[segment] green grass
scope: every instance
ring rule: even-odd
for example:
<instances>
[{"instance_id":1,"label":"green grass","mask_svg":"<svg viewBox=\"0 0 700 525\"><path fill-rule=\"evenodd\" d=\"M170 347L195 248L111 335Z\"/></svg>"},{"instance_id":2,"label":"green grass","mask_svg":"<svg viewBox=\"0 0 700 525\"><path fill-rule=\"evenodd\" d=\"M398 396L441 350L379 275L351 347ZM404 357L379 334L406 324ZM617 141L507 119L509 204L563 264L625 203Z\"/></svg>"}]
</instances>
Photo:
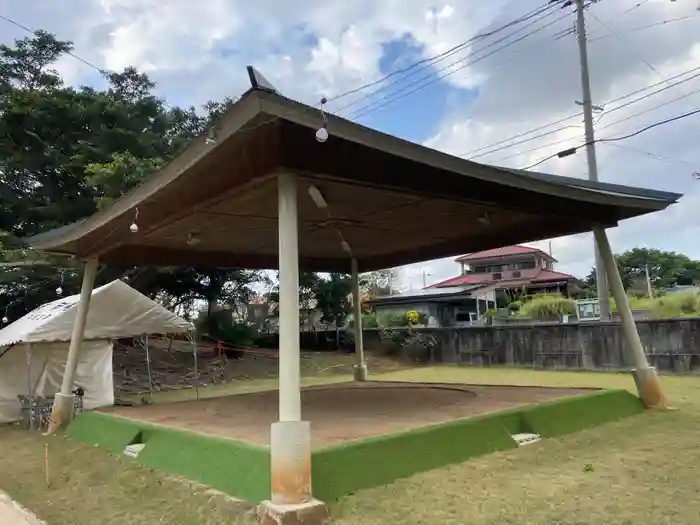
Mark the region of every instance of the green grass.
<instances>
[{"instance_id":1,"label":"green grass","mask_svg":"<svg viewBox=\"0 0 700 525\"><path fill-rule=\"evenodd\" d=\"M533 432L545 437L555 437L643 412L643 407L639 399L625 390L607 390L550 402L481 415L395 434L348 443L323 449L313 453L312 474L316 488L315 495L322 500L331 501L359 490L389 484L399 478L465 461L476 456L517 447L510 434L522 432Z\"/></svg>"},{"instance_id":2,"label":"green grass","mask_svg":"<svg viewBox=\"0 0 700 525\"><path fill-rule=\"evenodd\" d=\"M663 388L678 412L649 412L522 447L474 457L468 461L404 478L388 485L362 490L331 503L334 525L377 525L385 523L463 525L527 524L532 525L631 525L651 523L658 525L697 525L697 502L700 497L700 448L697 443L700 432L700 377L662 377ZM45 438L8 427L0 427L0 473L0 487L52 525L154 525L164 523L183 525L243 524L245 508L220 494L142 466L136 462L60 436ZM557 386L582 386L634 390L634 382L628 373L599 373L439 367L384 374L381 379L392 380ZM44 443L50 446L51 486L47 488L44 479ZM316 491L324 490L315 483Z\"/></svg>"},{"instance_id":3,"label":"green grass","mask_svg":"<svg viewBox=\"0 0 700 525\"><path fill-rule=\"evenodd\" d=\"M77 417L68 429L68 436L88 444L103 446L112 453L121 454L126 445L136 442L145 443L145 448L135 461L143 466L183 477L214 488L235 497L252 503L256 503L269 497L270 477L270 458L269 449L229 439L222 439L160 426L153 426L93 412L86 412Z\"/></svg>"},{"instance_id":4,"label":"green grass","mask_svg":"<svg viewBox=\"0 0 700 525\"><path fill-rule=\"evenodd\" d=\"M519 448L481 456L464 463L415 475L386 486L360 491L331 505L335 525L377 525L385 523L463 525L527 524L532 525L634 525L643 523L689 525L698 523L696 502L700 494L700 448L697 443L700 427L700 377L663 377L662 383L667 394L679 411L649 412ZM630 374L544 371L442 367L388 374L382 379L555 386L584 386L635 390Z\"/></svg>"}]
</instances>

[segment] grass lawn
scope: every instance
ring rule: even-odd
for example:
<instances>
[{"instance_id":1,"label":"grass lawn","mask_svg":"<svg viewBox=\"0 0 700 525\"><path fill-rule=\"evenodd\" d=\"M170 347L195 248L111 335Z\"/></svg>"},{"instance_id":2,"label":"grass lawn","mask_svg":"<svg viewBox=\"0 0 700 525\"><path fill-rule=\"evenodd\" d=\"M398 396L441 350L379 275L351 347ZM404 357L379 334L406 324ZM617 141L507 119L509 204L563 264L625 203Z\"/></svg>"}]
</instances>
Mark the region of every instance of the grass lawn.
<instances>
[{"instance_id":1,"label":"grass lawn","mask_svg":"<svg viewBox=\"0 0 700 525\"><path fill-rule=\"evenodd\" d=\"M524 448L480 457L463 464L420 474L385 487L363 491L331 504L334 524L365 525L393 523L416 524L526 524L531 525L700 524L700 448L697 444L700 433L700 378L663 377L663 386L679 411L646 414L557 439L549 439ZM147 525L164 523L203 525L250 523L252 519L243 507L218 494L132 465L128 459L113 457L96 448L84 446L61 437L31 437L24 431L0 427L0 478L0 487L52 525L122 524ZM443 367L382 373L383 380L427 381L564 386L595 386L633 389L633 380L629 374L567 372ZM274 380L247 381L216 389L219 395L274 386ZM44 443L49 443L52 487L47 488L44 479ZM348 379L345 374L322 374L310 382Z\"/></svg>"},{"instance_id":2,"label":"grass lawn","mask_svg":"<svg viewBox=\"0 0 700 525\"><path fill-rule=\"evenodd\" d=\"M700 524L700 446L700 378L663 377L663 386L679 411L645 414L557 439L549 439L527 447L480 457L463 464L417 475L383 488L368 490L342 500L333 506L334 524L365 525L390 523L459 525L468 524L588 525ZM633 380L628 374L569 372L538 372L526 370L459 368L440 368L387 374L387 379L559 386L596 386L634 389Z\"/></svg>"}]
</instances>

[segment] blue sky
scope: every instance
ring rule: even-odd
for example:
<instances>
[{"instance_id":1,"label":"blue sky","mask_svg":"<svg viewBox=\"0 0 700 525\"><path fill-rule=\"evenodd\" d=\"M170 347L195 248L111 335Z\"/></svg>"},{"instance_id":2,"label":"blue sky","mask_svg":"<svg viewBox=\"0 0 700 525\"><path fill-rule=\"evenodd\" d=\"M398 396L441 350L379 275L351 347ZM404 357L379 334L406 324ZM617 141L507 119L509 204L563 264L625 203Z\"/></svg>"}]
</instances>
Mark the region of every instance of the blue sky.
<instances>
[{"instance_id":1,"label":"blue sky","mask_svg":"<svg viewBox=\"0 0 700 525\"><path fill-rule=\"evenodd\" d=\"M242 93L247 87L246 65L253 64L287 95L311 104L375 80L414 61L444 52L469 38L494 29L546 3L542 0L464 0L458 3L432 0L396 0L344 2L340 0L211 0L205 3L182 0L66 0L59 2L0 0L0 13L30 27L46 29L75 42L76 53L101 68L118 70L134 64L158 82L157 92L170 104L187 106ZM466 67L397 101L396 90L409 91L408 83L434 81L437 70L453 61L445 61L364 100L372 104L370 114L359 118L359 123L454 154L474 150L555 121L579 110L574 101L581 98L577 47L574 37L553 38L573 25L573 13L555 10L533 21L530 36L476 62L475 58L496 49L496 36L476 40L453 57ZM595 103L604 103L700 65L700 14L694 1L650 0L637 8L638 0L594 3L588 10L592 88ZM600 179L686 193L682 203L652 217L632 220L609 232L617 252L637 246L660 247L700 257L699 184L691 175L700 168L700 152L696 146L700 122L687 119L623 142L629 149L599 146ZM617 136L700 106L700 79L691 79L679 86L622 108L611 102L596 129L599 137ZM582 141L581 119L571 119L567 129L546 128L552 133L522 145L503 144L500 150L477 160L520 168ZM558 269L585 276L592 265L591 237L585 235L553 240L554 255L561 261ZM404 286L419 287L425 270L431 283L453 275L458 267L449 259L414 264L402 271ZM56 66L70 84L100 84L97 72L68 56ZM547 161L538 169L567 176L586 176L585 155L575 156ZM0 40L6 44L26 33L1 20ZM395 102L377 111L381 97L388 95ZM350 96L329 108L331 112L354 99Z\"/></svg>"}]
</instances>

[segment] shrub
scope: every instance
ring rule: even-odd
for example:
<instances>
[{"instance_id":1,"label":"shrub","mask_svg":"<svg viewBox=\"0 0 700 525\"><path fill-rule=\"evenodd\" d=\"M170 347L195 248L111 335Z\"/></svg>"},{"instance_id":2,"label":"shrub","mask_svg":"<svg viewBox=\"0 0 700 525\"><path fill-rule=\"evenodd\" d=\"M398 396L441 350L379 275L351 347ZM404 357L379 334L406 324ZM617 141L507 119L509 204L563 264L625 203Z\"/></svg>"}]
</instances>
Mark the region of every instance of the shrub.
<instances>
[{"instance_id":1,"label":"shrub","mask_svg":"<svg viewBox=\"0 0 700 525\"><path fill-rule=\"evenodd\" d=\"M548 319L557 318L564 315L575 315L576 311L575 302L571 299L563 297L561 294L537 294L532 297L532 299L524 303L518 311L519 316L535 318L536 319Z\"/></svg>"},{"instance_id":2,"label":"shrub","mask_svg":"<svg viewBox=\"0 0 700 525\"><path fill-rule=\"evenodd\" d=\"M430 334L416 331L408 327L400 329L385 329L381 331L380 338L384 355L395 357L403 357L415 362L423 362L428 361L433 349L437 346L437 339Z\"/></svg>"}]
</instances>

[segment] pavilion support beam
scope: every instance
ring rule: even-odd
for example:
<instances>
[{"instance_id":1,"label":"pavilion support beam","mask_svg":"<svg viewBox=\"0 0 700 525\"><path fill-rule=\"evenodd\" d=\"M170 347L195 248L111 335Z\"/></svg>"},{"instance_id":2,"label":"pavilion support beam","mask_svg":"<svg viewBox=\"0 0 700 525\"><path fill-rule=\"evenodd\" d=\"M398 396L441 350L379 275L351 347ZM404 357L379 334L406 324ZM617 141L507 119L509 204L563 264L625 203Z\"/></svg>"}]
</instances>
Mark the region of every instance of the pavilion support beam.
<instances>
[{"instance_id":1,"label":"pavilion support beam","mask_svg":"<svg viewBox=\"0 0 700 525\"><path fill-rule=\"evenodd\" d=\"M355 331L354 329L355 349L357 362L354 366L354 380L362 382L367 381L368 371L364 355L362 315L362 309L359 282L358 261L352 257L351 266L351 283L353 299L354 319Z\"/></svg>"},{"instance_id":2,"label":"pavilion support beam","mask_svg":"<svg viewBox=\"0 0 700 525\"><path fill-rule=\"evenodd\" d=\"M624 335L635 367L632 371L640 398L647 408L667 408L667 402L663 393L660 381L654 367L650 367L638 332L616 262L605 229L598 227L593 229L596 242L601 255L620 319Z\"/></svg>"},{"instance_id":3,"label":"pavilion support beam","mask_svg":"<svg viewBox=\"0 0 700 525\"><path fill-rule=\"evenodd\" d=\"M86 322L98 264L98 258L94 258L86 260L81 288L79 301L71 335L66 365L62 379L61 390L55 396L48 433L53 433L58 429L66 426L72 421L74 414L74 396L72 392L73 388L75 375L84 337Z\"/></svg>"},{"instance_id":4,"label":"pavilion support beam","mask_svg":"<svg viewBox=\"0 0 700 525\"><path fill-rule=\"evenodd\" d=\"M271 425L270 453L271 459L271 500L263 501L258 507L258 517L263 525L293 523L313 525L326 521L329 516L325 504L313 498L311 487L311 440L310 423L301 420L299 280L297 187L298 183L296 175L283 173L278 176L279 301L279 421Z\"/></svg>"}]
</instances>

